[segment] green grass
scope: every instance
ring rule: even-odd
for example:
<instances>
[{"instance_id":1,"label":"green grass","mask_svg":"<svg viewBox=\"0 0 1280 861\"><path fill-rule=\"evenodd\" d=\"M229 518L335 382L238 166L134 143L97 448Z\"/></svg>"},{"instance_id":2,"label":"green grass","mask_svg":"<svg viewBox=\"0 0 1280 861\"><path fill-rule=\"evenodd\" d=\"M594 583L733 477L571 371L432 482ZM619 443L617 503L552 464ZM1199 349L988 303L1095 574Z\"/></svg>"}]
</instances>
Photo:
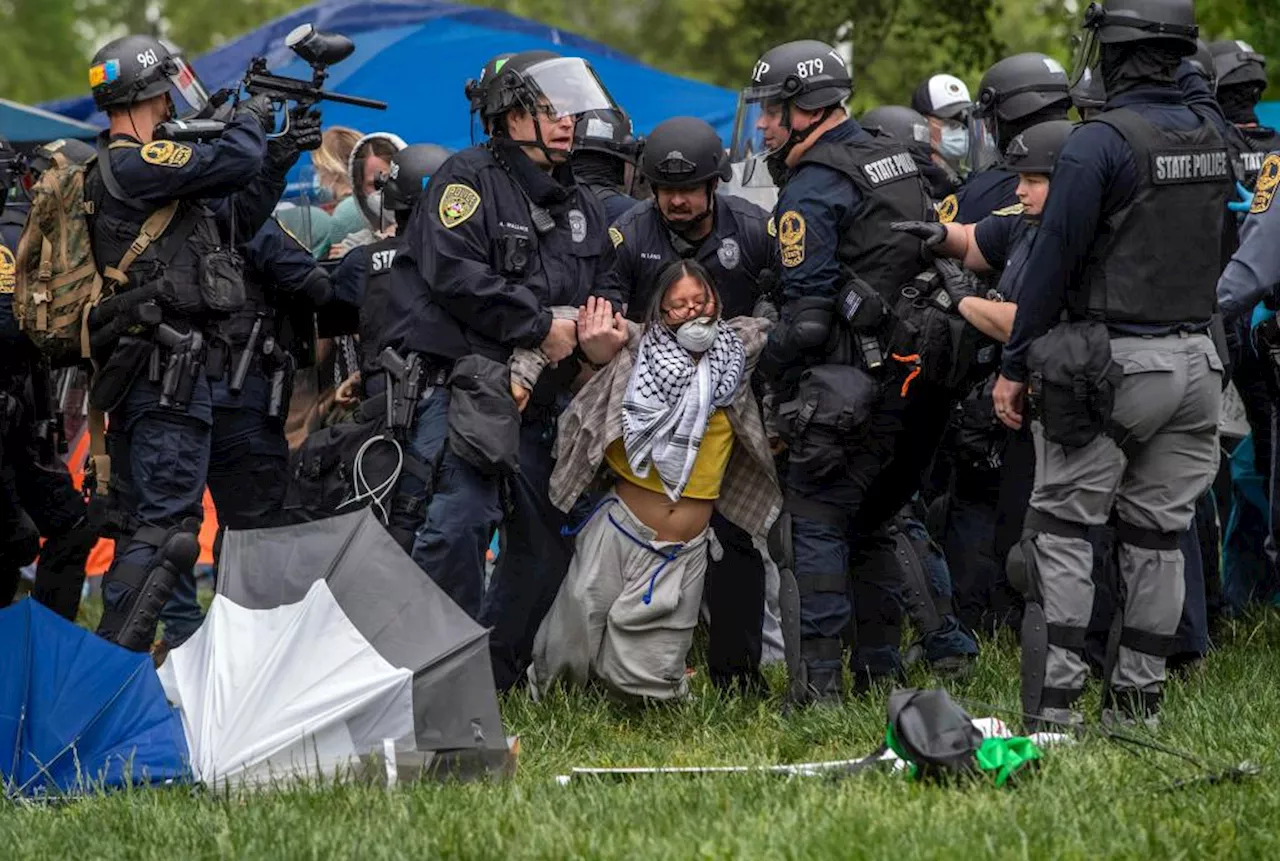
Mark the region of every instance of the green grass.
<instances>
[{"instance_id":1,"label":"green grass","mask_svg":"<svg viewBox=\"0 0 1280 861\"><path fill-rule=\"evenodd\" d=\"M1280 850L1280 764L1275 753L1280 734L1280 616L1270 615L1233 625L1204 667L1172 687L1159 740L1225 767L1247 759L1263 765L1263 775L1244 782L1165 791L1172 778L1197 776L1195 766L1154 752L1134 754L1098 737L1048 752L1042 768L1015 787L919 785L898 774L872 773L841 780L760 776L663 777L557 786L553 778L574 766L775 763L861 756L879 745L885 720L883 694L856 699L843 709L781 714L778 701L720 697L698 674L695 701L672 708L637 710L615 705L592 693L558 694L538 705L516 694L503 705L508 728L523 739L518 774L508 782L464 785L421 784L388 791L352 784L225 797L183 790L135 790L52 808L0 808L0 857L18 859L364 858L897 858L1279 858ZM974 678L952 689L961 697L1009 705L1017 702L1017 652L1012 637L986 643ZM911 680L921 686L936 682L920 669Z\"/></svg>"}]
</instances>

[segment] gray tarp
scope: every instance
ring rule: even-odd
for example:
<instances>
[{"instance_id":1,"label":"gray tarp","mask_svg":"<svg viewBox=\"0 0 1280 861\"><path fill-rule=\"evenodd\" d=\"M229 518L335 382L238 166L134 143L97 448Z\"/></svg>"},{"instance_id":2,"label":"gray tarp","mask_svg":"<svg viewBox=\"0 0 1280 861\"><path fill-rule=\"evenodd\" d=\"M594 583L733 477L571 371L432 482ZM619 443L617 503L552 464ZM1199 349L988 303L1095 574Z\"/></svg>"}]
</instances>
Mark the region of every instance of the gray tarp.
<instances>
[{"instance_id":1,"label":"gray tarp","mask_svg":"<svg viewBox=\"0 0 1280 861\"><path fill-rule=\"evenodd\" d=\"M475 749L505 756L507 748L497 702L488 647L488 632L465 613L404 553L367 508L347 515L279 528L226 532L221 557L217 591L235 603L250 609L266 609L301 601L312 583L323 578L352 624L389 663L414 672L413 699L417 747L423 751Z\"/></svg>"}]
</instances>

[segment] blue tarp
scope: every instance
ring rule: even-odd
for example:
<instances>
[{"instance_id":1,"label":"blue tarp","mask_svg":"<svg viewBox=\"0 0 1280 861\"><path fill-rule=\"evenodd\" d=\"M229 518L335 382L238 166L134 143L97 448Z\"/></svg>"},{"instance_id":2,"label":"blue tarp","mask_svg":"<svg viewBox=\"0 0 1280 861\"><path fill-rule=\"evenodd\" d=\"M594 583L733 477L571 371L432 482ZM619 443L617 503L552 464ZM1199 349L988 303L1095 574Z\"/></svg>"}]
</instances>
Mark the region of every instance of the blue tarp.
<instances>
[{"instance_id":1,"label":"blue tarp","mask_svg":"<svg viewBox=\"0 0 1280 861\"><path fill-rule=\"evenodd\" d=\"M127 651L62 618L33 600L24 600L0 611L0 789L6 795L28 797L70 795L134 783L158 783L187 777L187 750L179 713L168 705L149 654Z\"/></svg>"},{"instance_id":2,"label":"blue tarp","mask_svg":"<svg viewBox=\"0 0 1280 861\"><path fill-rule=\"evenodd\" d=\"M727 145L736 106L736 94L725 89L660 72L602 44L571 33L494 10L438 2L411 0L364 2L329 0L305 7L202 56L192 64L210 90L234 85L243 75L252 56L265 55L274 73L310 79L310 69L283 45L284 35L303 22L349 35L357 45L352 57L333 67L326 89L387 101L388 111L380 112L329 103L323 105L325 125L346 125L365 132L384 130L397 133L408 142L435 142L456 149L471 144L468 104L462 93L466 79L478 77L484 64L496 54L543 48L587 59L642 134L675 113L700 116L718 129ZM51 103L46 108L100 125L106 123L88 97Z\"/></svg>"},{"instance_id":3,"label":"blue tarp","mask_svg":"<svg viewBox=\"0 0 1280 861\"><path fill-rule=\"evenodd\" d=\"M97 132L97 127L42 109L0 98L0 136L14 144L29 143L41 143L61 138L92 138Z\"/></svg>"}]
</instances>

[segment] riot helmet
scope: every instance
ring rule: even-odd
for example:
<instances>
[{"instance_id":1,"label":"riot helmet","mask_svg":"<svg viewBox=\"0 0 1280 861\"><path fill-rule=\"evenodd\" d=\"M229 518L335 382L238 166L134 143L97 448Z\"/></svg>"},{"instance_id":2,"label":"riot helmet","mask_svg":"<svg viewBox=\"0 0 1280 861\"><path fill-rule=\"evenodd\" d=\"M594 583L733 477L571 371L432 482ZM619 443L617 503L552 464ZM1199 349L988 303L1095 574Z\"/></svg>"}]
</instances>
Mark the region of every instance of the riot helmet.
<instances>
[{"instance_id":1,"label":"riot helmet","mask_svg":"<svg viewBox=\"0 0 1280 861\"><path fill-rule=\"evenodd\" d=\"M410 211L425 189L432 175L439 170L452 153L444 147L434 144L415 144L404 147L392 156L388 170L377 177L375 183L382 196L381 201L384 210L394 213L406 213Z\"/></svg>"},{"instance_id":2,"label":"riot helmet","mask_svg":"<svg viewBox=\"0 0 1280 861\"><path fill-rule=\"evenodd\" d=\"M660 123L647 138L640 162L640 170L659 197L662 189L690 189L705 186L707 207L704 211L682 220L669 219L659 204L658 212L669 227L679 233L688 231L710 216L714 207L715 191L718 182L731 180L733 176L729 160L720 137L708 123L695 117L675 117Z\"/></svg>"},{"instance_id":3,"label":"riot helmet","mask_svg":"<svg viewBox=\"0 0 1280 861\"><path fill-rule=\"evenodd\" d=\"M884 105L866 112L858 121L867 130L875 130L893 137L909 149L922 153L927 157L932 151L930 130L927 118L919 112L909 107L896 105Z\"/></svg>"},{"instance_id":4,"label":"riot helmet","mask_svg":"<svg viewBox=\"0 0 1280 861\"><path fill-rule=\"evenodd\" d=\"M784 43L769 50L755 64L750 85L741 91L732 147L735 159L763 152L782 159L797 144L804 140L852 95L853 87L852 73L843 57L829 44L814 39ZM823 111L822 118L801 132L792 128L789 108L791 104L805 111ZM772 139L760 128L763 114L771 114L780 116L781 133Z\"/></svg>"},{"instance_id":5,"label":"riot helmet","mask_svg":"<svg viewBox=\"0 0 1280 861\"><path fill-rule=\"evenodd\" d=\"M1248 42L1240 40L1222 40L1211 43L1208 47L1213 59L1213 67L1219 87L1252 84L1265 89L1268 80L1265 69L1266 59L1264 55L1255 51Z\"/></svg>"},{"instance_id":6,"label":"riot helmet","mask_svg":"<svg viewBox=\"0 0 1280 861\"><path fill-rule=\"evenodd\" d=\"M1019 132L1038 122L1065 118L1072 103L1066 70L1058 61L1044 54L1029 52L1004 58L989 68L982 78L969 129L968 165L973 170L982 170L997 164L1004 149Z\"/></svg>"},{"instance_id":7,"label":"riot helmet","mask_svg":"<svg viewBox=\"0 0 1280 861\"><path fill-rule=\"evenodd\" d=\"M575 123L573 152L597 152L612 156L629 163L636 162L638 146L630 118L621 108L589 110L579 115Z\"/></svg>"},{"instance_id":8,"label":"riot helmet","mask_svg":"<svg viewBox=\"0 0 1280 861\"><path fill-rule=\"evenodd\" d=\"M537 119L539 115L559 120L594 110L620 110L589 64L581 58L564 57L549 51L529 51L516 54L506 59L496 58L492 75L487 83L482 81L474 95L483 124L491 138L511 138L502 118L517 109L534 118L534 140L512 140L519 145L538 147L552 164L561 163L568 158L569 150L552 150L544 139Z\"/></svg>"},{"instance_id":9,"label":"riot helmet","mask_svg":"<svg viewBox=\"0 0 1280 861\"><path fill-rule=\"evenodd\" d=\"M1055 120L1037 124L1016 135L1005 149L1004 156L1006 167L1013 172L1051 176L1058 157L1067 139L1076 125L1067 120Z\"/></svg>"},{"instance_id":10,"label":"riot helmet","mask_svg":"<svg viewBox=\"0 0 1280 861\"><path fill-rule=\"evenodd\" d=\"M473 121L473 144L474 142L474 120L482 116L486 93L493 80L503 67L515 54L507 52L497 55L488 61L482 69L479 79L469 79L464 86L464 94L468 101ZM484 134L488 135L490 131L488 124L481 119Z\"/></svg>"},{"instance_id":11,"label":"riot helmet","mask_svg":"<svg viewBox=\"0 0 1280 861\"><path fill-rule=\"evenodd\" d=\"M172 89L176 89L192 111L202 111L209 102L208 92L192 69L178 52L172 49L161 40L145 35L130 35L109 42L97 51L91 62L88 77L95 105L99 110L126 110L134 104L167 94Z\"/></svg>"},{"instance_id":12,"label":"riot helmet","mask_svg":"<svg viewBox=\"0 0 1280 861\"><path fill-rule=\"evenodd\" d=\"M354 144L348 159L348 171L355 201L370 229L376 232L384 231L394 224L394 214L384 207L383 193L378 183L379 176L389 172L391 163L397 153L405 149L406 143L398 136L388 132L377 132L363 136Z\"/></svg>"},{"instance_id":13,"label":"riot helmet","mask_svg":"<svg viewBox=\"0 0 1280 861\"><path fill-rule=\"evenodd\" d=\"M1079 113L1082 119L1087 119L1095 113L1100 111L1105 107L1106 99L1105 88L1100 74L1095 74L1093 69L1086 69L1080 80L1073 85L1070 90L1071 101Z\"/></svg>"},{"instance_id":14,"label":"riot helmet","mask_svg":"<svg viewBox=\"0 0 1280 861\"><path fill-rule=\"evenodd\" d=\"M1177 55L1190 56L1196 54L1199 29L1196 23L1193 0L1110 0L1107 6L1094 1L1086 9L1081 27L1084 32L1078 43L1072 67L1071 85L1077 84L1087 69L1092 69L1095 76L1099 73L1103 46L1122 46L1137 44L1160 46Z\"/></svg>"}]
</instances>

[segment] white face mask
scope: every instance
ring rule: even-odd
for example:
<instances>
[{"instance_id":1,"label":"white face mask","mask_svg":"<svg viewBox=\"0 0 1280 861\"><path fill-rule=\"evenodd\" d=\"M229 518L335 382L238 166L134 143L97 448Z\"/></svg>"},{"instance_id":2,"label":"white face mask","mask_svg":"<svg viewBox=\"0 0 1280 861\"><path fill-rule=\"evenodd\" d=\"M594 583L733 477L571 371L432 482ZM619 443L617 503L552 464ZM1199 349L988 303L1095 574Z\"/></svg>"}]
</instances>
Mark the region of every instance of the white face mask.
<instances>
[{"instance_id":1,"label":"white face mask","mask_svg":"<svg viewBox=\"0 0 1280 861\"><path fill-rule=\"evenodd\" d=\"M966 155L968 151L969 141L967 128L961 126L948 126L941 129L939 151L942 156L949 159L959 159Z\"/></svg>"},{"instance_id":2,"label":"white face mask","mask_svg":"<svg viewBox=\"0 0 1280 861\"><path fill-rule=\"evenodd\" d=\"M372 230L378 232L388 229L395 224L395 217L394 213L383 208L383 190L378 190L364 196L365 216Z\"/></svg>"},{"instance_id":3,"label":"white face mask","mask_svg":"<svg viewBox=\"0 0 1280 861\"><path fill-rule=\"evenodd\" d=\"M707 317L700 317L681 324L677 329L675 334L676 340L680 347L692 353L704 353L711 348L717 338L719 331L718 321Z\"/></svg>"}]
</instances>

